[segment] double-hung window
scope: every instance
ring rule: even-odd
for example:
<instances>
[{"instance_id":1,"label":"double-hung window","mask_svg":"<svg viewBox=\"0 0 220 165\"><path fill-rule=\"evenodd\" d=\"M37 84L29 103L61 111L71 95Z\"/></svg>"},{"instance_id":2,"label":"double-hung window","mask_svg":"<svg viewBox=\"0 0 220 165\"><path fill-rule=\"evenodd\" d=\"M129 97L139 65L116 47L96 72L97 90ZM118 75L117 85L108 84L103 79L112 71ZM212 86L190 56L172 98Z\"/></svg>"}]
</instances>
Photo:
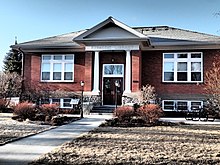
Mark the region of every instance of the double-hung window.
<instances>
[{"instance_id":1,"label":"double-hung window","mask_svg":"<svg viewBox=\"0 0 220 165\"><path fill-rule=\"evenodd\" d=\"M163 56L163 80L161 81L166 82L202 82L203 80L203 72L202 53L200 52L186 52L184 53L164 53Z\"/></svg>"},{"instance_id":2,"label":"double-hung window","mask_svg":"<svg viewBox=\"0 0 220 165\"><path fill-rule=\"evenodd\" d=\"M62 82L60 81L66 82L70 82L74 81L74 55L72 54L67 54L63 55L57 54L59 55L42 55L41 68L41 81Z\"/></svg>"}]
</instances>

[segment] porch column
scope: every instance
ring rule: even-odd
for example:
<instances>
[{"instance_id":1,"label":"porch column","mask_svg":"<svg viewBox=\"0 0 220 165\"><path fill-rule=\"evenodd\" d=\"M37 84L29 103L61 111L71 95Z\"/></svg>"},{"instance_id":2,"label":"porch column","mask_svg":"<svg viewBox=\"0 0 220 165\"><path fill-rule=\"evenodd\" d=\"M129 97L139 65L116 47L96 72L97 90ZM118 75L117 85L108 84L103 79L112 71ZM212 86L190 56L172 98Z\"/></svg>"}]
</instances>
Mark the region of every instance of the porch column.
<instances>
[{"instance_id":1,"label":"porch column","mask_svg":"<svg viewBox=\"0 0 220 165\"><path fill-rule=\"evenodd\" d=\"M94 70L93 85L93 89L92 91L93 95L99 95L100 90L99 89L99 51L95 51L94 66Z\"/></svg>"},{"instance_id":2,"label":"porch column","mask_svg":"<svg viewBox=\"0 0 220 165\"><path fill-rule=\"evenodd\" d=\"M131 52L130 50L126 50L126 61L125 76L125 89L124 93L131 93Z\"/></svg>"}]
</instances>

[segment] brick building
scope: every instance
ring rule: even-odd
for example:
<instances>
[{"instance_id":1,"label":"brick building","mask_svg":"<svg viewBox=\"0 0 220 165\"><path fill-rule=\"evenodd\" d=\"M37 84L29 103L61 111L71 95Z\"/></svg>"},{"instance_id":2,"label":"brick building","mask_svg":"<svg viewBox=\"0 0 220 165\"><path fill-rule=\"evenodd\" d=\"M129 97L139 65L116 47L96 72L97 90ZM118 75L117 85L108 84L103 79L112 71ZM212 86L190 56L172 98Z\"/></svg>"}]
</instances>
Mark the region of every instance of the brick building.
<instances>
[{"instance_id":1,"label":"brick building","mask_svg":"<svg viewBox=\"0 0 220 165\"><path fill-rule=\"evenodd\" d=\"M192 106L202 105L207 96L204 91L205 71L209 70L212 66L214 56L219 55L220 43L220 37L166 26L146 27L138 27L132 28L109 16L109 18L89 29L43 39L12 45L12 49L17 49L23 53L23 75L26 83L36 83L49 86L50 90L64 90L70 92L81 92L80 80L85 82L84 91L84 95L91 98L90 101L95 102L99 101L101 105L115 105L116 93L115 81L121 85L117 89L117 101L119 105L123 103L123 98L134 98L139 90L144 85L149 84L154 86L159 98L161 98L163 109L167 111L174 111L180 109L184 110ZM57 98L63 108L71 108L70 102L71 98Z\"/></svg>"}]
</instances>

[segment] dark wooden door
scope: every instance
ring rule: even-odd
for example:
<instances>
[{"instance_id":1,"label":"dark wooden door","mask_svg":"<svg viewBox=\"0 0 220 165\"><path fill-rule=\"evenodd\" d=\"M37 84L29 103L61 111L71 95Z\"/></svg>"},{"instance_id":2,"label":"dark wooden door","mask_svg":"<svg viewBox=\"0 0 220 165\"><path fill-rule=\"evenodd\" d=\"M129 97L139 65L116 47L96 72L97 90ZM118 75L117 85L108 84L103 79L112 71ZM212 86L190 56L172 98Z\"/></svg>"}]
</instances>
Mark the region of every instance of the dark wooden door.
<instances>
[{"instance_id":1,"label":"dark wooden door","mask_svg":"<svg viewBox=\"0 0 220 165\"><path fill-rule=\"evenodd\" d=\"M116 98L117 100L117 105L121 105L122 103L123 84L123 78L111 78L113 77L109 78L105 77L103 81L103 104L106 105L115 105L116 103ZM115 84L116 81L118 81L120 85L119 87L116 87ZM117 91L117 95L116 93Z\"/></svg>"}]
</instances>

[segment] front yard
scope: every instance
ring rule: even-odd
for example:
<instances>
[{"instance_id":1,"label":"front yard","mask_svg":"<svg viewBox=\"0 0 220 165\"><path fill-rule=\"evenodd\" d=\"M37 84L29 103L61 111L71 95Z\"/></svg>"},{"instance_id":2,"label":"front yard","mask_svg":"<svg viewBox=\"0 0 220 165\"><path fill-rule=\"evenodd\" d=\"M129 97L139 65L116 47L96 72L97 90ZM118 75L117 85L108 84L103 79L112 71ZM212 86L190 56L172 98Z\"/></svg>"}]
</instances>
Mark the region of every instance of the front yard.
<instances>
[{"instance_id":1,"label":"front yard","mask_svg":"<svg viewBox=\"0 0 220 165\"><path fill-rule=\"evenodd\" d=\"M28 121L21 122L14 120L11 119L12 115L12 113L0 113L0 145L2 145L6 143L16 139L19 138L38 133L52 128L52 126L48 125L42 125L38 123L34 122Z\"/></svg>"},{"instance_id":2,"label":"front yard","mask_svg":"<svg viewBox=\"0 0 220 165\"><path fill-rule=\"evenodd\" d=\"M181 164L220 164L220 126L216 125L177 125L173 126L165 126L143 127L132 127L128 128L116 127L101 127L79 138L74 140L70 143L65 144L51 153L44 155L38 160L31 164L101 164L99 165L108 164Z\"/></svg>"}]
</instances>

